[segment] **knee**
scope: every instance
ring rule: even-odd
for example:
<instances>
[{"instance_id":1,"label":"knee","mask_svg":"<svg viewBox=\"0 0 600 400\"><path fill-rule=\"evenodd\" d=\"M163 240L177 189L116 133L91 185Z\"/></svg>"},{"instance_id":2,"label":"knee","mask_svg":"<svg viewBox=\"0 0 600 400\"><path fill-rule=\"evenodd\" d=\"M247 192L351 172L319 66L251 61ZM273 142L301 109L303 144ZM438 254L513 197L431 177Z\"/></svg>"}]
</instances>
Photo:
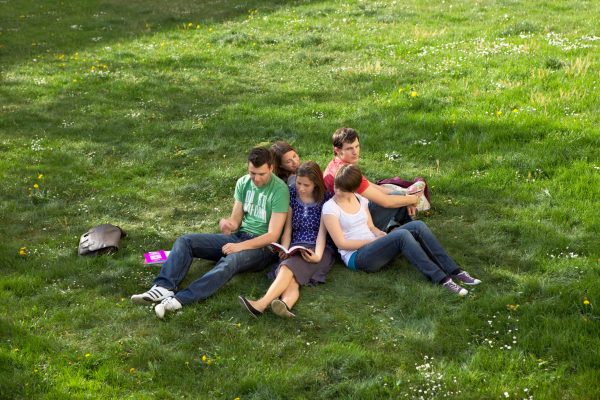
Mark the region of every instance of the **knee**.
<instances>
[{"instance_id":1,"label":"knee","mask_svg":"<svg viewBox=\"0 0 600 400\"><path fill-rule=\"evenodd\" d=\"M415 220L405 225L405 228L410 231L416 234L419 234L423 232L428 232L429 230L428 226L422 221L418 220Z\"/></svg>"},{"instance_id":2,"label":"knee","mask_svg":"<svg viewBox=\"0 0 600 400\"><path fill-rule=\"evenodd\" d=\"M421 230L427 229L427 225L422 221L418 220L413 220L415 221L410 222L410 224L420 231Z\"/></svg>"},{"instance_id":3,"label":"knee","mask_svg":"<svg viewBox=\"0 0 600 400\"><path fill-rule=\"evenodd\" d=\"M179 237L178 237L175 242L173 246L173 250L175 251L179 251L187 249L191 249L191 244L190 235L183 235Z\"/></svg>"},{"instance_id":4,"label":"knee","mask_svg":"<svg viewBox=\"0 0 600 400\"><path fill-rule=\"evenodd\" d=\"M412 237L411 232L406 229L399 228L394 230L388 235L390 235L399 241L404 241Z\"/></svg>"},{"instance_id":5,"label":"knee","mask_svg":"<svg viewBox=\"0 0 600 400\"><path fill-rule=\"evenodd\" d=\"M285 264L281 264L283 265L280 265L279 269L279 273L284 272L286 272L291 271L287 265Z\"/></svg>"}]
</instances>

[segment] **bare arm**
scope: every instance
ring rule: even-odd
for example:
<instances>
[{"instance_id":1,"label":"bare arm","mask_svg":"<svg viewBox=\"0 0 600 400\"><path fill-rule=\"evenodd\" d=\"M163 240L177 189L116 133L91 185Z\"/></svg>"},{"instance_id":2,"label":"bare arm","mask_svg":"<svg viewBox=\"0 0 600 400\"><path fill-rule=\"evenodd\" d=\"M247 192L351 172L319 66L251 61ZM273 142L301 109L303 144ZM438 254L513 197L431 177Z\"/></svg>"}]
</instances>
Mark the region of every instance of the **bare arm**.
<instances>
[{"instance_id":1,"label":"bare arm","mask_svg":"<svg viewBox=\"0 0 600 400\"><path fill-rule=\"evenodd\" d=\"M369 230L374 234L375 234L377 238L381 237L386 236L386 233L377 228L374 224L372 218L370 211L366 207L365 211L367 215L368 218L368 222L367 222Z\"/></svg>"},{"instance_id":2,"label":"bare arm","mask_svg":"<svg viewBox=\"0 0 600 400\"><path fill-rule=\"evenodd\" d=\"M338 217L334 215L330 214L324 214L322 217L325 227L327 231L338 248L344 250L356 250L373 241L375 239L359 240L349 240L345 239Z\"/></svg>"},{"instance_id":3,"label":"bare arm","mask_svg":"<svg viewBox=\"0 0 600 400\"><path fill-rule=\"evenodd\" d=\"M239 201L235 200L230 217L221 219L219 223L220 229L223 234L230 234L236 231L239 227L241 223L243 215L243 204Z\"/></svg>"},{"instance_id":4,"label":"bare arm","mask_svg":"<svg viewBox=\"0 0 600 400\"><path fill-rule=\"evenodd\" d=\"M302 250L301 252L302 256L307 262L316 263L320 262L322 258L326 244L326 238L327 232L324 223L323 218L321 218L319 232L316 240L316 244L314 252L309 252Z\"/></svg>"},{"instance_id":5,"label":"bare arm","mask_svg":"<svg viewBox=\"0 0 600 400\"><path fill-rule=\"evenodd\" d=\"M284 228L280 244L285 247L289 248L291 243L292 227L292 212L293 212L291 208L289 208L288 211ZM289 256L284 250L280 250L278 255L281 260L288 258Z\"/></svg>"},{"instance_id":6,"label":"bare arm","mask_svg":"<svg viewBox=\"0 0 600 400\"><path fill-rule=\"evenodd\" d=\"M419 199L418 195L409 195L403 196L387 194L379 189L385 189L371 183L369 186L361 195L376 204L385 208L398 208L406 206L415 206Z\"/></svg>"},{"instance_id":7,"label":"bare arm","mask_svg":"<svg viewBox=\"0 0 600 400\"><path fill-rule=\"evenodd\" d=\"M287 213L283 212L281 213L272 213L269 224L267 233L245 241L237 243L229 243L223 246L222 250L224 254L230 254L245 250L258 249L266 246L273 242L275 242L279 239L287 217Z\"/></svg>"},{"instance_id":8,"label":"bare arm","mask_svg":"<svg viewBox=\"0 0 600 400\"><path fill-rule=\"evenodd\" d=\"M288 249L291 243L292 227L292 208L290 207L287 212L285 224L283 232L281 239L281 244Z\"/></svg>"}]
</instances>

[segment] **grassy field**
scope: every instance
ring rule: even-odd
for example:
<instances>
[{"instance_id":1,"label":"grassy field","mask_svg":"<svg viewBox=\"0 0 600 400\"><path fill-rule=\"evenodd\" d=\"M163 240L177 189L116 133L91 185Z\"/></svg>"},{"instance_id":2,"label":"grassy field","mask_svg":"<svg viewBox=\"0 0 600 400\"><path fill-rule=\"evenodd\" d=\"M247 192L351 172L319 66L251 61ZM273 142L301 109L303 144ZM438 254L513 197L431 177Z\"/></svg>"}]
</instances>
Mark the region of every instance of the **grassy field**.
<instances>
[{"instance_id":1,"label":"grassy field","mask_svg":"<svg viewBox=\"0 0 600 400\"><path fill-rule=\"evenodd\" d=\"M2 0L0 4L0 399L443 399L600 399L600 250L600 111L600 33L595 16L600 13L599 1L464 0L460 1L232 1ZM372 179L424 176L431 186L433 211L419 217L429 224L456 260L484 282L462 300L431 284L401 258L379 274L352 273L337 263L325 285L303 289L294 320L282 320L269 313L256 321L240 308L236 295L260 296L270 284L262 272L237 276L214 297L159 321L151 308L132 305L128 297L148 288L158 269L142 265L142 252L170 247L177 236L190 232L216 232L218 219L229 214L235 180L245 172L245 156L252 146L282 138L296 145L304 159L326 164L331 157L330 134L339 126L354 126L361 134L364 172ZM91 258L77 257L78 236L99 223L116 223L129 233L117 255ZM188 278L196 278L211 266L209 262L196 261Z\"/></svg>"}]
</instances>

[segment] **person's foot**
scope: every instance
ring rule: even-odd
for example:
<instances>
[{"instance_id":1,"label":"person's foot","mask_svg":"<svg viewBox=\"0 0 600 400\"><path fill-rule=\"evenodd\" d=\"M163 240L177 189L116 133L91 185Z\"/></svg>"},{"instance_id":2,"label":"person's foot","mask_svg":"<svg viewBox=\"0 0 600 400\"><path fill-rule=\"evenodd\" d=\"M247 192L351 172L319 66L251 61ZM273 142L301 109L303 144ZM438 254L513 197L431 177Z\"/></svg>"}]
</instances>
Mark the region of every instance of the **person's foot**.
<instances>
[{"instance_id":1,"label":"person's foot","mask_svg":"<svg viewBox=\"0 0 600 400\"><path fill-rule=\"evenodd\" d=\"M158 318L163 319L167 311L169 312L173 312L182 308L182 304L174 297L167 297L160 302L162 303L157 304L154 309L156 314Z\"/></svg>"},{"instance_id":2,"label":"person's foot","mask_svg":"<svg viewBox=\"0 0 600 400\"><path fill-rule=\"evenodd\" d=\"M284 318L288 318L295 317L295 314L291 312L291 311L285 302L281 300L277 299L276 299L271 302L271 310L277 315Z\"/></svg>"},{"instance_id":3,"label":"person's foot","mask_svg":"<svg viewBox=\"0 0 600 400\"><path fill-rule=\"evenodd\" d=\"M163 299L174 296L174 292L172 291L156 285L153 285L151 289L143 293L139 294L132 295L131 298L132 301L137 304L145 304L158 303L162 301Z\"/></svg>"},{"instance_id":4,"label":"person's foot","mask_svg":"<svg viewBox=\"0 0 600 400\"><path fill-rule=\"evenodd\" d=\"M468 294L468 291L457 284L451 279L449 279L444 283L442 283L442 286L452 293L455 293L462 297Z\"/></svg>"},{"instance_id":5,"label":"person's foot","mask_svg":"<svg viewBox=\"0 0 600 400\"><path fill-rule=\"evenodd\" d=\"M257 310L250 302L249 300L244 297L245 296L239 295L241 296L238 296L239 301L243 308L245 308L252 316L256 318L261 315L262 315L262 311Z\"/></svg>"},{"instance_id":6,"label":"person's foot","mask_svg":"<svg viewBox=\"0 0 600 400\"><path fill-rule=\"evenodd\" d=\"M452 275L452 278L461 282L467 285L477 285L481 283L481 280L475 278L471 276L468 272L464 271L462 271L456 275Z\"/></svg>"}]
</instances>

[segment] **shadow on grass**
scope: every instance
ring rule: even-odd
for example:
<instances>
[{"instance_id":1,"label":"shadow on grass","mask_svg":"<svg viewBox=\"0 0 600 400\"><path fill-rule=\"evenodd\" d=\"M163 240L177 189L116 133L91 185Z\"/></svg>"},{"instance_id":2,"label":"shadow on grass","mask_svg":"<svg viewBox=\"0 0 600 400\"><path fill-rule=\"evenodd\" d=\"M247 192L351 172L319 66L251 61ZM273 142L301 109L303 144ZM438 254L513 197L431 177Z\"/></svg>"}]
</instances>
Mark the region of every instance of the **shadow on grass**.
<instances>
[{"instance_id":1,"label":"shadow on grass","mask_svg":"<svg viewBox=\"0 0 600 400\"><path fill-rule=\"evenodd\" d=\"M248 17L256 9L262 14L274 13L278 8L308 3L295 1L277 0L268 1L256 0L241 3L237 1L200 1L178 0L167 2L138 0L126 2L111 0L99 2L91 0L72 2L53 0L43 3L32 1L7 2L0 6L2 10L0 20L3 36L3 46L0 46L0 56L3 68L50 54L69 54L107 43L170 31L174 29L195 29L196 25L210 25L219 24Z\"/></svg>"}]
</instances>

